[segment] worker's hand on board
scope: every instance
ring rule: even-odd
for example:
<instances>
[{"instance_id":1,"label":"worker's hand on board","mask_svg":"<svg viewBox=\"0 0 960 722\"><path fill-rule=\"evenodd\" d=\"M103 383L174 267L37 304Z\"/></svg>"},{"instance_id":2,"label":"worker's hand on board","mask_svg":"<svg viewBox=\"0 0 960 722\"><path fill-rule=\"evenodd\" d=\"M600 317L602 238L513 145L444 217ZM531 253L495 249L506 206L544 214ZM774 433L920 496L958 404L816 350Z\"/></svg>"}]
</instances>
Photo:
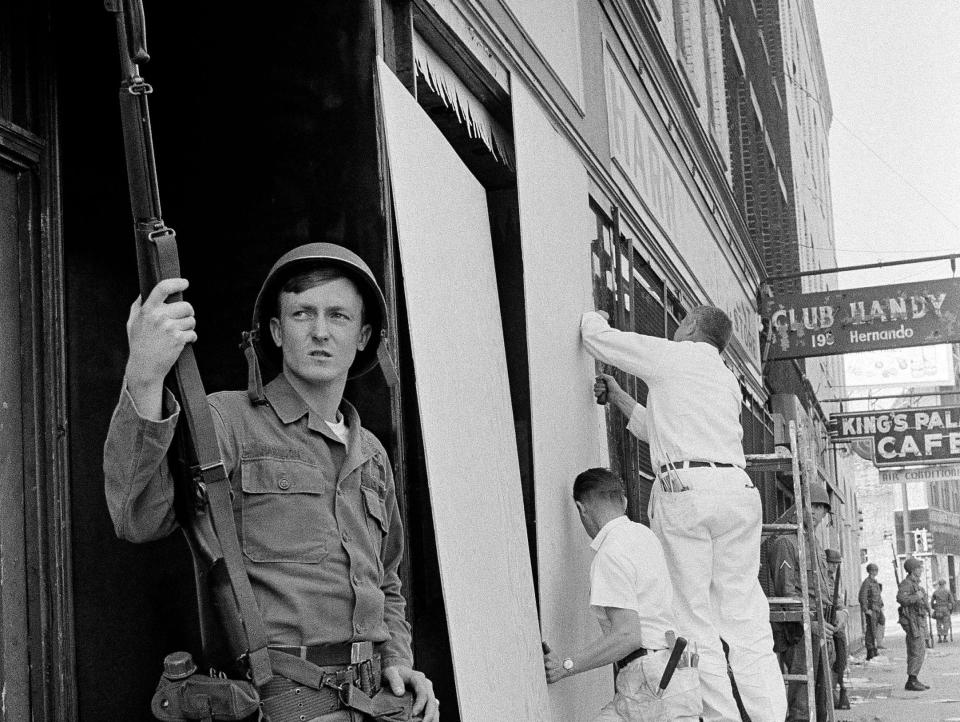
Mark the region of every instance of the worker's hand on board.
<instances>
[{"instance_id":1,"label":"worker's hand on board","mask_svg":"<svg viewBox=\"0 0 960 722\"><path fill-rule=\"evenodd\" d=\"M545 673L548 684L554 684L570 674L563 666L563 658L558 654L552 651L547 643L542 643Z\"/></svg>"}]
</instances>

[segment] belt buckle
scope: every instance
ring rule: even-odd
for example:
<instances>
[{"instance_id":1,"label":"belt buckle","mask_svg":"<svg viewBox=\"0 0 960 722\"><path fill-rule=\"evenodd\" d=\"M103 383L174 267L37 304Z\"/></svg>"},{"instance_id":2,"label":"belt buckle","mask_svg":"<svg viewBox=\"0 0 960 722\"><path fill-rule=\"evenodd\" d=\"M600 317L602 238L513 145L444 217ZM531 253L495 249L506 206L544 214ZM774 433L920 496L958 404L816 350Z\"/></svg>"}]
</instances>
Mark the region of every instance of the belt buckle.
<instances>
[{"instance_id":1,"label":"belt buckle","mask_svg":"<svg viewBox=\"0 0 960 722\"><path fill-rule=\"evenodd\" d=\"M355 665L363 662L372 660L373 654L373 644L369 641L355 642L351 644L350 657L350 663Z\"/></svg>"}]
</instances>

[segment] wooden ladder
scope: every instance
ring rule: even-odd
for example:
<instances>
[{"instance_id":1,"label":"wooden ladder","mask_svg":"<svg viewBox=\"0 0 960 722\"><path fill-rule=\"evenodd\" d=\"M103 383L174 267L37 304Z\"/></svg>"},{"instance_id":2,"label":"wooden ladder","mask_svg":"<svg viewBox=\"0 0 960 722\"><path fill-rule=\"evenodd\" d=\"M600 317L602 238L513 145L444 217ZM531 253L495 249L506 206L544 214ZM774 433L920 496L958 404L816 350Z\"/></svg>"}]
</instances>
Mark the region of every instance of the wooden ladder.
<instances>
[{"instance_id":1,"label":"wooden ladder","mask_svg":"<svg viewBox=\"0 0 960 722\"><path fill-rule=\"evenodd\" d=\"M809 482L809 477L817 472L813 459L800 459L797 428L794 421L789 421L790 454L755 454L746 456L748 471L767 472L788 471L792 473L794 496L798 513L797 523L764 524L761 531L765 538L792 532L796 535L800 568L807 572L801 575L801 597L768 597L771 622L802 622L806 668L806 675L783 674L784 681L806 683L810 719L817 719L815 670L813 663L813 653L820 656L826 704L826 722L834 722L832 673L824 630L825 618L814 544ZM812 628L814 624L820 629L818 649L812 650ZM813 583L814 610L810 604L811 578Z\"/></svg>"}]
</instances>

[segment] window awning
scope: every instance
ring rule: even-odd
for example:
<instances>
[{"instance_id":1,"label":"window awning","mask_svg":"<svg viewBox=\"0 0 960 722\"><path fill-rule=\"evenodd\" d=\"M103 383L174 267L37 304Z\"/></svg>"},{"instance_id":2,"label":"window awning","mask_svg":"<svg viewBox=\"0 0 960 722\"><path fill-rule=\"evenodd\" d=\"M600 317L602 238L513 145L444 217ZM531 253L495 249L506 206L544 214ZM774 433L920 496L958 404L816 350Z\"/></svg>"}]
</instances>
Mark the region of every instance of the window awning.
<instances>
[{"instance_id":1,"label":"window awning","mask_svg":"<svg viewBox=\"0 0 960 722\"><path fill-rule=\"evenodd\" d=\"M509 134L492 116L480 101L468 88L455 72L424 40L418 33L413 34L413 50L417 72L421 75L429 86L456 115L458 120L467 130L470 137L481 140L495 157L511 170L515 170L515 161Z\"/></svg>"}]
</instances>

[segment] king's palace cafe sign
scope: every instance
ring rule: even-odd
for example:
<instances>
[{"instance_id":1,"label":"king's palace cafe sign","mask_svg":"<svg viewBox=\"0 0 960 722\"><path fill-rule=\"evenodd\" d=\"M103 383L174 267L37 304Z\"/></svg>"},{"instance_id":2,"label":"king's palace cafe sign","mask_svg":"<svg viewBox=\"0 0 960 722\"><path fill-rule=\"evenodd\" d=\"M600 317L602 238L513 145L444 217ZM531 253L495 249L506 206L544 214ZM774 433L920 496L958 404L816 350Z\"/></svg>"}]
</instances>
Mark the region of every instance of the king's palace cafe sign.
<instances>
[{"instance_id":1,"label":"king's palace cafe sign","mask_svg":"<svg viewBox=\"0 0 960 722\"><path fill-rule=\"evenodd\" d=\"M880 411L832 413L830 418L835 428L831 434L835 441L850 441L866 438L871 439L876 467L884 467L956 463L960 462L960 406L939 406L921 408Z\"/></svg>"},{"instance_id":2,"label":"king's palace cafe sign","mask_svg":"<svg viewBox=\"0 0 960 722\"><path fill-rule=\"evenodd\" d=\"M960 280L951 278L892 285L801 294L774 295L765 300L763 306L768 336L767 359L774 360L956 342L960 341Z\"/></svg>"}]
</instances>

